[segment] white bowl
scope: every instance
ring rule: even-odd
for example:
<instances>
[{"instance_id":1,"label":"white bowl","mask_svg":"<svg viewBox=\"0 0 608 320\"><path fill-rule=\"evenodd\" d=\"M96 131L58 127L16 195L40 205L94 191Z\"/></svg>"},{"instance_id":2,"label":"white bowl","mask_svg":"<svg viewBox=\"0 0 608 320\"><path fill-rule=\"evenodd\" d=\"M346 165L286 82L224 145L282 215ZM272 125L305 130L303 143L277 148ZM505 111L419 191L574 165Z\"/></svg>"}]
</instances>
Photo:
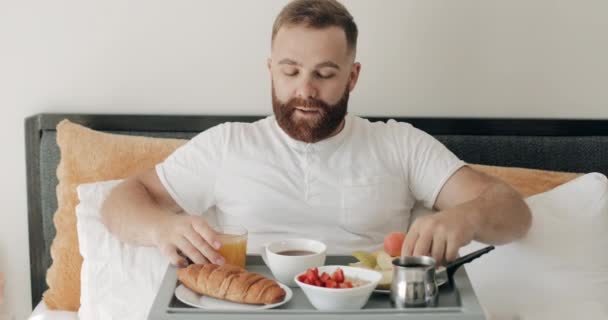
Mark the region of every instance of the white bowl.
<instances>
[{"instance_id":1,"label":"white bowl","mask_svg":"<svg viewBox=\"0 0 608 320\"><path fill-rule=\"evenodd\" d=\"M267 244L262 251L261 255L266 265L268 266L276 280L290 287L298 287L293 280L295 275L303 270L325 265L327 246L322 242L310 239L284 239ZM281 252L290 250L302 250L309 251L313 254L308 255L294 256L279 254Z\"/></svg>"},{"instance_id":2,"label":"white bowl","mask_svg":"<svg viewBox=\"0 0 608 320\"><path fill-rule=\"evenodd\" d=\"M324 266L318 267L319 275L325 272L331 275L338 267L343 270L345 277L352 278L358 278L368 282L367 284L353 288L328 288L311 285L302 282L298 280L298 276L307 272L296 275L294 280L303 291L311 303L317 310L323 310L361 309L367 302L370 296L382 277L381 273L371 270L356 267L332 265L333 266Z\"/></svg>"}]
</instances>

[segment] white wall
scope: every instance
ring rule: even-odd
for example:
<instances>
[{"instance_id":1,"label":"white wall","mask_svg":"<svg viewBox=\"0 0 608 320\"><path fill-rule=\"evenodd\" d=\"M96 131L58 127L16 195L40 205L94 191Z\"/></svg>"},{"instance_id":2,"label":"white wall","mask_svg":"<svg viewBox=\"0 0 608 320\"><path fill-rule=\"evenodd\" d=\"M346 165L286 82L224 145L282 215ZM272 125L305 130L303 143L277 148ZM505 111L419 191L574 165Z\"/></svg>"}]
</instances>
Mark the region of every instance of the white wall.
<instances>
[{"instance_id":1,"label":"white wall","mask_svg":"<svg viewBox=\"0 0 608 320\"><path fill-rule=\"evenodd\" d=\"M26 116L41 112L106 113L270 114L269 81L265 67L272 21L285 1L205 1L199 0L179 1L123 0L81 1L74 0L36 1L0 0L0 144L4 149L2 161L0 232L0 269L8 274L8 306L17 319L24 319L30 310L23 121ZM350 0L346 2L360 27L358 60L364 65L359 85L351 99L351 111L358 114L408 116L599 118L608 118L608 1L541 0L381 1Z\"/></svg>"}]
</instances>

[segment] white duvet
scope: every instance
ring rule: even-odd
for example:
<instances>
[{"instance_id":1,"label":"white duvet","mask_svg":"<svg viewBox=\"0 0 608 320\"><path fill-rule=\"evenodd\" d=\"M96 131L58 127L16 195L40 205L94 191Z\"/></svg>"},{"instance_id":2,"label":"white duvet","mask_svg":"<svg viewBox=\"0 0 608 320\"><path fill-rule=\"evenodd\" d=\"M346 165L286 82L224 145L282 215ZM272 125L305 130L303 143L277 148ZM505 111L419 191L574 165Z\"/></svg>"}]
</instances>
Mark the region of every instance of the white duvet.
<instances>
[{"instance_id":1,"label":"white duvet","mask_svg":"<svg viewBox=\"0 0 608 320\"><path fill-rule=\"evenodd\" d=\"M112 235L101 221L100 210L104 199L119 181L110 181L99 183L82 185L77 188L80 202L76 208L78 237L80 252L83 258L83 262L81 270L81 304L78 313L79 317L84 320L104 320L109 319L132 320L141 320L146 319L167 268L169 261L155 247L142 247L125 244Z\"/></svg>"},{"instance_id":2,"label":"white duvet","mask_svg":"<svg viewBox=\"0 0 608 320\"><path fill-rule=\"evenodd\" d=\"M78 312L62 311L57 311L49 310L44 301L41 301L34 309L28 320L78 320Z\"/></svg>"}]
</instances>

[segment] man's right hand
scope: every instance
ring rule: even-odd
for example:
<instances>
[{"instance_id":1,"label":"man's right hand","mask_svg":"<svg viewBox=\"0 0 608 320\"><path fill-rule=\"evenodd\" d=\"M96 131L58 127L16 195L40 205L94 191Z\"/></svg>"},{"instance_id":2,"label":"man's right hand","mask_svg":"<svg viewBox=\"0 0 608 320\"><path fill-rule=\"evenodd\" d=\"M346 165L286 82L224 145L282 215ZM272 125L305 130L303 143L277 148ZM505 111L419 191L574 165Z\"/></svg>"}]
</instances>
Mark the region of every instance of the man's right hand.
<instances>
[{"instance_id":1,"label":"man's right hand","mask_svg":"<svg viewBox=\"0 0 608 320\"><path fill-rule=\"evenodd\" d=\"M102 205L102 220L109 230L121 240L130 244L146 246L155 246L177 266L186 266L188 257L193 263L203 263L210 262L223 265L224 259L217 251L221 246L217 232L210 227L202 217L184 214L184 210L178 205L163 186L154 168L145 171L128 178L114 188Z\"/></svg>"},{"instance_id":2,"label":"man's right hand","mask_svg":"<svg viewBox=\"0 0 608 320\"><path fill-rule=\"evenodd\" d=\"M159 220L154 233L154 244L162 253L169 258L172 264L183 267L188 264L186 258L188 258L193 262L199 264L211 262L220 265L224 264L225 260L217 251L221 246L217 233L202 217L184 214L173 214Z\"/></svg>"}]
</instances>

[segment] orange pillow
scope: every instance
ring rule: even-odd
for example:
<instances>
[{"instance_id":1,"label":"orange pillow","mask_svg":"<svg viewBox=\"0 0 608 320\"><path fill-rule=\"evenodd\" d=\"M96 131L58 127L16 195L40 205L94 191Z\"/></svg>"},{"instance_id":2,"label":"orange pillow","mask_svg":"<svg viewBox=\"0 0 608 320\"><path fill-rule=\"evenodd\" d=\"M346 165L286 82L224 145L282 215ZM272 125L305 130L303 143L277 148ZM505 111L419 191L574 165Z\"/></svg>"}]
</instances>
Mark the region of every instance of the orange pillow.
<instances>
[{"instance_id":1,"label":"orange pillow","mask_svg":"<svg viewBox=\"0 0 608 320\"><path fill-rule=\"evenodd\" d=\"M544 192L582 175L583 174L577 173L562 172L512 167L503 167L480 165L471 165L471 167L477 170L504 181L525 197Z\"/></svg>"},{"instance_id":2,"label":"orange pillow","mask_svg":"<svg viewBox=\"0 0 608 320\"><path fill-rule=\"evenodd\" d=\"M77 311L80 304L80 271L82 259L79 253L76 225L75 207L78 203L76 188L83 183L124 178L136 172L153 167L163 160L177 148L186 142L186 140L153 138L102 133L73 123L64 119L57 127L57 142L61 155L57 171L58 181L57 191L58 207L53 220L57 232L50 249L53 262L47 272L46 280L49 288L43 295L43 299L50 309L70 310Z\"/></svg>"}]
</instances>

